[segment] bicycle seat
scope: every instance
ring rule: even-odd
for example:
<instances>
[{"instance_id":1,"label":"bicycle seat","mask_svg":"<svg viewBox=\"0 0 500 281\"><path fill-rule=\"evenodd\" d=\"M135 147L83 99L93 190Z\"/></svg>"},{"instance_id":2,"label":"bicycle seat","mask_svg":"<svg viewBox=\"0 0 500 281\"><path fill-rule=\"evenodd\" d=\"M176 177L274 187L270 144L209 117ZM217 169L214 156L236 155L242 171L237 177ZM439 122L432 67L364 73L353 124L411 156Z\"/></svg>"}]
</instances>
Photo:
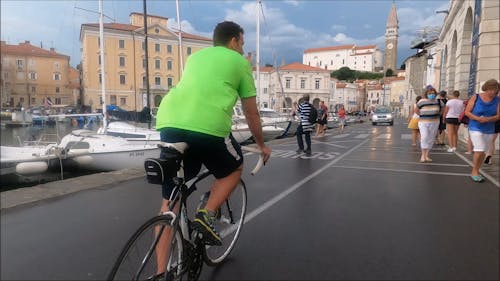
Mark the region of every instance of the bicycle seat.
<instances>
[{"instance_id":1,"label":"bicycle seat","mask_svg":"<svg viewBox=\"0 0 500 281\"><path fill-rule=\"evenodd\" d=\"M173 149L181 154L184 154L184 151L188 148L188 144L186 142L168 143L164 142L160 142L158 145L158 147L162 148L166 148Z\"/></svg>"}]
</instances>

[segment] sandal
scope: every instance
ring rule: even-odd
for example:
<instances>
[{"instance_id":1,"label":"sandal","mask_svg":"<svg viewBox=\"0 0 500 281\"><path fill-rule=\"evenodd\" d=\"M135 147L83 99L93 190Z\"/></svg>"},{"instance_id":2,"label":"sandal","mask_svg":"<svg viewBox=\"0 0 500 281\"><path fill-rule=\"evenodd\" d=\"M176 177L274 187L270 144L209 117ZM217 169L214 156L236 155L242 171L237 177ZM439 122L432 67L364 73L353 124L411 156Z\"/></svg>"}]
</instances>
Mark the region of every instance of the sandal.
<instances>
[{"instance_id":1,"label":"sandal","mask_svg":"<svg viewBox=\"0 0 500 281\"><path fill-rule=\"evenodd\" d=\"M477 176L471 175L470 178L475 182L483 182L485 180L484 177L483 177L480 175L475 175Z\"/></svg>"}]
</instances>

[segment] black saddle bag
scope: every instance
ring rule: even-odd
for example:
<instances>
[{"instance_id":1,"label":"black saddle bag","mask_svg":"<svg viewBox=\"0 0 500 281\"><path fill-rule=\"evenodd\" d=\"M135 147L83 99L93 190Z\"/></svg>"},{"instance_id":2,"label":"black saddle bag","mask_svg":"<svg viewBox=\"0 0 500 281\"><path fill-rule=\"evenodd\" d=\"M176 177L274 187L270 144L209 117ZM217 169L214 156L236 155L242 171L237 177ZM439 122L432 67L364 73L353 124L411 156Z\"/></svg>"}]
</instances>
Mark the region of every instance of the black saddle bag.
<instances>
[{"instance_id":1,"label":"black saddle bag","mask_svg":"<svg viewBox=\"0 0 500 281\"><path fill-rule=\"evenodd\" d=\"M167 179L170 179L175 177L180 168L181 163L182 159L182 155L174 149L168 148L162 148L160 158L147 158L144 163L146 174L147 181L152 184L161 184L165 183Z\"/></svg>"}]
</instances>

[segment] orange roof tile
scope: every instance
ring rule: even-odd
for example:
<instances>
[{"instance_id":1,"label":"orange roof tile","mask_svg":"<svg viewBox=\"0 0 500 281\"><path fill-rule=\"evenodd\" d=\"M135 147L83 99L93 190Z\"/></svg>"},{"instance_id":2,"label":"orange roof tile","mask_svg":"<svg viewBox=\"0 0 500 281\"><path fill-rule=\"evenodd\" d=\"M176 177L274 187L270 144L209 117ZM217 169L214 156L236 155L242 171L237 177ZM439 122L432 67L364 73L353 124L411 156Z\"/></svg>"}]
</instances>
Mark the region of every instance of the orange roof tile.
<instances>
[{"instance_id":1,"label":"orange roof tile","mask_svg":"<svg viewBox=\"0 0 500 281\"><path fill-rule=\"evenodd\" d=\"M56 57L65 58L69 59L70 57L66 55L55 52L52 48L51 50L47 50L31 45L29 41L25 41L24 43L19 43L19 45L2 44L1 51L2 53L20 55L35 56L52 57Z\"/></svg>"},{"instance_id":2,"label":"orange roof tile","mask_svg":"<svg viewBox=\"0 0 500 281\"><path fill-rule=\"evenodd\" d=\"M321 68L313 67L307 65L301 64L303 63L293 62L295 63L288 64L280 67L280 70L291 71L313 71L330 72L330 70L326 70Z\"/></svg>"}]
</instances>

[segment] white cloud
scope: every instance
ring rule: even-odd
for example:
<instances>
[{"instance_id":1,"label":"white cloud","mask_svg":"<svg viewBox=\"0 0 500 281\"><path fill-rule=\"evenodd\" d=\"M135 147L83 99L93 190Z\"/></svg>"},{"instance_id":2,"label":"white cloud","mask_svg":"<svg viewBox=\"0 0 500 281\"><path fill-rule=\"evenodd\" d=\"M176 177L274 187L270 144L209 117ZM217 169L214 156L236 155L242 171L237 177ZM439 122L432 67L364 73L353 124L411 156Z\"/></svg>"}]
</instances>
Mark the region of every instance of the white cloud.
<instances>
[{"instance_id":1,"label":"white cloud","mask_svg":"<svg viewBox=\"0 0 500 281\"><path fill-rule=\"evenodd\" d=\"M285 0L284 3L294 6L299 6L299 1L297 0Z\"/></svg>"},{"instance_id":2,"label":"white cloud","mask_svg":"<svg viewBox=\"0 0 500 281\"><path fill-rule=\"evenodd\" d=\"M181 23L181 28L183 32L205 37L210 38L212 37L212 32L203 32L196 30L196 29L190 22L186 20L182 20ZM170 18L167 23L168 28L169 28L175 31L178 31L178 23L176 18Z\"/></svg>"},{"instance_id":3,"label":"white cloud","mask_svg":"<svg viewBox=\"0 0 500 281\"><path fill-rule=\"evenodd\" d=\"M342 25L341 25L336 24L332 25L331 29L334 31L344 31L346 30L346 26Z\"/></svg>"}]
</instances>

